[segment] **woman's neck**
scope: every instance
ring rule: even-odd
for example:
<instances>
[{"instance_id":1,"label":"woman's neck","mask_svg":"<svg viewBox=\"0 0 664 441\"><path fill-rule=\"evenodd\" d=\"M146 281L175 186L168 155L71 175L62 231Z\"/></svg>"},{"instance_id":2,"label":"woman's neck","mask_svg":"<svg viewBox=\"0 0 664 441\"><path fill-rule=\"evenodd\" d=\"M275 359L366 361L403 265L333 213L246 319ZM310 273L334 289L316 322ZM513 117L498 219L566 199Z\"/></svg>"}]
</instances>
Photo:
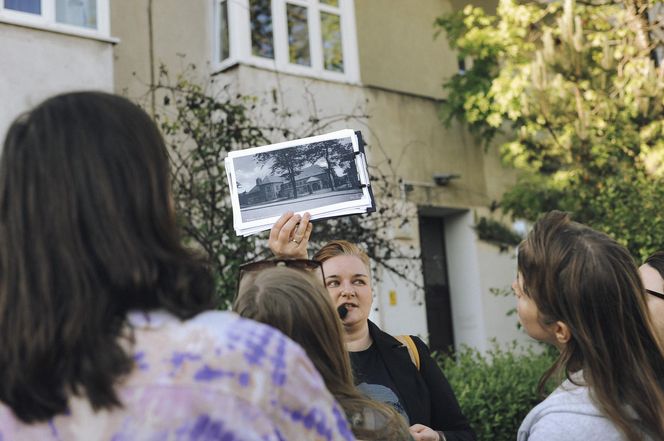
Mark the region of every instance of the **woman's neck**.
<instances>
[{"instance_id":1,"label":"woman's neck","mask_svg":"<svg viewBox=\"0 0 664 441\"><path fill-rule=\"evenodd\" d=\"M350 352L359 352L367 349L372 345L372 340L369 331L368 321L365 321L348 326L344 325L346 349Z\"/></svg>"}]
</instances>

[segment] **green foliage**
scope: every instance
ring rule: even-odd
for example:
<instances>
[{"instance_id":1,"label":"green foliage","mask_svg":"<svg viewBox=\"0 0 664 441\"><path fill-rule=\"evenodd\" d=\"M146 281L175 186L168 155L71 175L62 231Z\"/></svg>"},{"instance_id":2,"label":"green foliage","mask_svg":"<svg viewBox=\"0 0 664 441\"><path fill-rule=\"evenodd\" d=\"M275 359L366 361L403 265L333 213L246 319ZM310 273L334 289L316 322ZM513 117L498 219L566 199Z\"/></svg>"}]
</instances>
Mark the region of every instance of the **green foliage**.
<instances>
[{"instance_id":1,"label":"green foliage","mask_svg":"<svg viewBox=\"0 0 664 441\"><path fill-rule=\"evenodd\" d=\"M522 238L521 236L504 225L502 223L490 218L484 217L480 217L474 227L479 239L495 244L499 247L501 251L506 251L511 246L516 246L521 242Z\"/></svg>"},{"instance_id":2,"label":"green foliage","mask_svg":"<svg viewBox=\"0 0 664 441\"><path fill-rule=\"evenodd\" d=\"M161 68L158 83L151 86L150 92L159 97L160 106L156 110L155 118L165 136L172 170L172 184L174 199L180 223L189 244L205 252L210 258L215 276L219 303L222 308L229 307L235 293L239 267L242 263L271 255L266 246L267 232L257 236L239 237L234 233L232 208L224 165L224 159L229 151L277 142L287 138L294 139L330 131L329 125L339 121L339 114L327 119L314 115L308 119L310 125L298 125L304 131L296 132L290 128L299 124L288 121L292 114L287 111L279 112L280 118L270 124L256 122L254 114L258 99L230 92L230 87L216 84L214 79L203 87L193 76L194 66L172 80L164 67ZM403 249L378 233L402 218L402 213L388 203L372 216L353 216L315 222L312 249L324 241L341 238L352 240L365 247L376 263L407 279L409 268L417 256L412 249ZM376 169L372 169L375 191L390 198L391 177ZM358 115L345 115L344 120L350 120Z\"/></svg>"},{"instance_id":3,"label":"green foliage","mask_svg":"<svg viewBox=\"0 0 664 441\"><path fill-rule=\"evenodd\" d=\"M444 371L456 395L463 413L469 418L471 427L477 432L480 441L511 441L515 439L518 427L529 411L543 399L537 392L537 385L541 376L553 363L556 356L552 350L546 350L541 353L520 349L514 342L510 347L502 348L495 342L492 349L483 354L474 349L466 347L454 356L438 356L437 360ZM556 385L548 384L546 394L551 391Z\"/></svg>"},{"instance_id":4,"label":"green foliage","mask_svg":"<svg viewBox=\"0 0 664 441\"><path fill-rule=\"evenodd\" d=\"M232 208L229 202L229 194L224 167L224 157L232 149L261 145L267 143L263 130L254 123L248 114L253 99L237 95L232 96L225 87L215 95L182 75L173 84L162 67L159 85L154 85L154 92L161 95L162 105L155 116L166 138L172 171L172 184L176 210L187 241L192 245L204 251L210 258L215 276L220 305L225 308L231 303L235 289L239 265L257 257L257 245L255 237L239 237L234 234Z\"/></svg>"},{"instance_id":5,"label":"green foliage","mask_svg":"<svg viewBox=\"0 0 664 441\"><path fill-rule=\"evenodd\" d=\"M456 74L444 84L450 95L442 110L446 121L456 118L464 121L487 145L498 132L509 138L500 148L503 161L520 170L521 178L501 201L501 207L514 216L534 220L541 212L557 209L573 212L577 220L612 235L629 247L634 255L642 257L660 246L664 231L664 120L664 68L656 66L652 58L652 49L663 42L655 39L662 34L663 21L650 22L648 16L657 2L652 0L617 2L604 1L576 3L572 0L544 2L532 1L500 0L496 16L486 15L482 9L468 5L463 11L439 17L437 23L459 55L473 61L465 73Z\"/></svg>"}]
</instances>

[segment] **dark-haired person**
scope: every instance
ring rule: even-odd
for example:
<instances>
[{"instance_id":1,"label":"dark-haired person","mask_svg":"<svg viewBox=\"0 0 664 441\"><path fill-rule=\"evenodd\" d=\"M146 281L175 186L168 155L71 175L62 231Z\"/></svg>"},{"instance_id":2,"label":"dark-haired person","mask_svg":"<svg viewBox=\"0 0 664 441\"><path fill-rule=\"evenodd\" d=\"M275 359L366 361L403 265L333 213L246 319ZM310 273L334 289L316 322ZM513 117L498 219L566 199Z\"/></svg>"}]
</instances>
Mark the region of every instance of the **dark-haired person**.
<instances>
[{"instance_id":1,"label":"dark-haired person","mask_svg":"<svg viewBox=\"0 0 664 441\"><path fill-rule=\"evenodd\" d=\"M428 347L420 338L412 337L420 358L419 369L412 361L407 347L373 323L369 319L373 298L369 256L359 247L348 241L331 241L322 247L312 258L322 262L327 290L336 308L343 307L347 312L342 321L346 348L349 352L354 376L359 389L373 399L390 404L404 415L409 422L411 434L415 441L471 441L477 439L459 406L452 388L440 368L430 355ZM302 216L289 212L282 215L271 230L269 244L273 253L279 257L292 258L303 258L307 256L307 247L312 228L308 214Z\"/></svg>"},{"instance_id":2,"label":"dark-haired person","mask_svg":"<svg viewBox=\"0 0 664 441\"><path fill-rule=\"evenodd\" d=\"M517 441L624 441L664 441L664 390L658 380L664 378L664 357L647 310L645 294L635 263L626 249L604 234L572 221L566 213L554 211L542 216L519 247L517 278L513 284L520 322L531 337L554 345L560 352L558 360L540 381L540 389L553 373L561 371L567 378L552 394L530 411L518 431Z\"/></svg>"},{"instance_id":3,"label":"dark-haired person","mask_svg":"<svg viewBox=\"0 0 664 441\"><path fill-rule=\"evenodd\" d=\"M356 438L364 440L407 441L412 440L405 420L388 405L368 399L354 387L349 357L344 345L341 325L328 295L320 281L303 271L289 268L275 267L257 271L248 284L242 282L232 309L240 315L273 326L301 345L322 376L329 391L333 394L344 410Z\"/></svg>"},{"instance_id":4,"label":"dark-haired person","mask_svg":"<svg viewBox=\"0 0 664 441\"><path fill-rule=\"evenodd\" d=\"M651 317L661 342L664 342L664 250L660 250L649 256L639 268L640 275L647 293L647 302Z\"/></svg>"},{"instance_id":5,"label":"dark-haired person","mask_svg":"<svg viewBox=\"0 0 664 441\"><path fill-rule=\"evenodd\" d=\"M228 312L213 311L213 281L206 262L180 243L170 190L167 154L161 134L146 113L124 98L99 92L78 92L52 97L17 119L7 133L0 165L0 441L178 440L354 440L343 413L303 350L279 331Z\"/></svg>"}]
</instances>

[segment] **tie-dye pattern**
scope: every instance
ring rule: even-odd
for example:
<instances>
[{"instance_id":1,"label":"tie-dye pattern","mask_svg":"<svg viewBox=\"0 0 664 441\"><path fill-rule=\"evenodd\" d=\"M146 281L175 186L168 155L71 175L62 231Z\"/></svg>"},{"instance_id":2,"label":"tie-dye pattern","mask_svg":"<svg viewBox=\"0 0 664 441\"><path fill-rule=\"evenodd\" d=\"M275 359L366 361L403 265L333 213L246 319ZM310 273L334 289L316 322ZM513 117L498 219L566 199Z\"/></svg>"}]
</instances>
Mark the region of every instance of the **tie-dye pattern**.
<instances>
[{"instance_id":1,"label":"tie-dye pattern","mask_svg":"<svg viewBox=\"0 0 664 441\"><path fill-rule=\"evenodd\" d=\"M343 413L325 386L320 376L301 348L273 328L240 318L230 312L210 311L183 322L165 312L133 313L128 317L133 330L134 345L127 349L134 353L135 369L117 388L124 408L94 413L85 399L72 398L68 415L61 415L44 424L26 425L15 419L7 407L0 405L0 440L33 441L97 441L207 441L354 440Z\"/></svg>"}]
</instances>

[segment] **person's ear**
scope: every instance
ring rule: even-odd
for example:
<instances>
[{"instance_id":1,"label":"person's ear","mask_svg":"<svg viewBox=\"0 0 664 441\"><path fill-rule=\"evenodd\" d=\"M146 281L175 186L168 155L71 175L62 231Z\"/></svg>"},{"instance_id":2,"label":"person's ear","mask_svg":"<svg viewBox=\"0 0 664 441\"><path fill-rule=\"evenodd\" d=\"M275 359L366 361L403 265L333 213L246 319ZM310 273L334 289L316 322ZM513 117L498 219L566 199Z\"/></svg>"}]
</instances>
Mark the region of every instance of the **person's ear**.
<instances>
[{"instance_id":1,"label":"person's ear","mask_svg":"<svg viewBox=\"0 0 664 441\"><path fill-rule=\"evenodd\" d=\"M553 325L553 329L554 337L556 344L563 346L567 344L571 338L571 332L568 326L564 322L560 321L556 321Z\"/></svg>"}]
</instances>

